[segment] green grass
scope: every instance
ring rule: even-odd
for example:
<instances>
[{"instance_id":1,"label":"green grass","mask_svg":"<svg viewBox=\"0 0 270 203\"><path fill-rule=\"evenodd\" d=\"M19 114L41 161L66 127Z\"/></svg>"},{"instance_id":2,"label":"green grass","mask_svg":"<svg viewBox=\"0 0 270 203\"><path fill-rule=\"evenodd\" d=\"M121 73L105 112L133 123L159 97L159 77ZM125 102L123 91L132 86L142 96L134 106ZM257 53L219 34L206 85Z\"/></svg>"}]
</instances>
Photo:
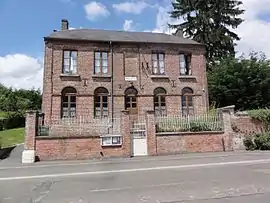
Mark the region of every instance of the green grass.
<instances>
[{"instance_id":1,"label":"green grass","mask_svg":"<svg viewBox=\"0 0 270 203\"><path fill-rule=\"evenodd\" d=\"M8 130L0 131L0 141L2 148L11 146L25 142L24 141L24 128L15 128L17 129L12 129Z\"/></svg>"}]
</instances>

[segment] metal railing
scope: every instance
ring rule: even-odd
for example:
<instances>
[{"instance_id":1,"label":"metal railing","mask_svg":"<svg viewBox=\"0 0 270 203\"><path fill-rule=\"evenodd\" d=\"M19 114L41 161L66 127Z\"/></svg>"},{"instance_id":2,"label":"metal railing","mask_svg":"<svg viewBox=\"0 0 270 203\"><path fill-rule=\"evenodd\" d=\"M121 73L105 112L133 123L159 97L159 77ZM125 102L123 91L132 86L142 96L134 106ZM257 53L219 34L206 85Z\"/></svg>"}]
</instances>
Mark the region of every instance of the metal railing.
<instances>
[{"instance_id":1,"label":"metal railing","mask_svg":"<svg viewBox=\"0 0 270 203\"><path fill-rule=\"evenodd\" d=\"M217 113L209 113L201 115L183 116L178 116L180 115L174 116L162 116L156 117L156 131L159 132L195 132L216 131L221 131L225 128L224 127L222 116L219 112L215 112Z\"/></svg>"}]
</instances>

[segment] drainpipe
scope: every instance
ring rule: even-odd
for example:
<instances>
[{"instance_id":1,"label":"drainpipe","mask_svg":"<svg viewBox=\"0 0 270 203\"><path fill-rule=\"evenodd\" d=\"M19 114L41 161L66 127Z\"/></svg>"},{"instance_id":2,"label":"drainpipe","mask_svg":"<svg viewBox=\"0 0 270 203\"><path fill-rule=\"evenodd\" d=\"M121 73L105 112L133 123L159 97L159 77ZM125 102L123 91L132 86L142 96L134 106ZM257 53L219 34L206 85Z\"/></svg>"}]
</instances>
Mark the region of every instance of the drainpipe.
<instances>
[{"instance_id":1,"label":"drainpipe","mask_svg":"<svg viewBox=\"0 0 270 203\"><path fill-rule=\"evenodd\" d=\"M114 110L113 99L114 101L113 96L113 90L114 92L113 83L113 48L112 41L108 42L110 43L110 47L111 61L111 118L113 121L114 115Z\"/></svg>"}]
</instances>

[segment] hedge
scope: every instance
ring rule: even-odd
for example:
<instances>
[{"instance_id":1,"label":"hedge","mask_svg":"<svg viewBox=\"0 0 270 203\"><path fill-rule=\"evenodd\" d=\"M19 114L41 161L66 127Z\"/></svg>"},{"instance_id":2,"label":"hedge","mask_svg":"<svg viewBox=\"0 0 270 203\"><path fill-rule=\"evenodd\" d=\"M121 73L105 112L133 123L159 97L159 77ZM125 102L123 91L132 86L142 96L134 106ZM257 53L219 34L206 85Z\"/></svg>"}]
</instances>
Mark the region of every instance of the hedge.
<instances>
[{"instance_id":1,"label":"hedge","mask_svg":"<svg viewBox=\"0 0 270 203\"><path fill-rule=\"evenodd\" d=\"M9 129L16 128L24 127L25 125L25 118L24 113L20 112L8 112L5 118L0 119L0 131L3 130Z\"/></svg>"}]
</instances>

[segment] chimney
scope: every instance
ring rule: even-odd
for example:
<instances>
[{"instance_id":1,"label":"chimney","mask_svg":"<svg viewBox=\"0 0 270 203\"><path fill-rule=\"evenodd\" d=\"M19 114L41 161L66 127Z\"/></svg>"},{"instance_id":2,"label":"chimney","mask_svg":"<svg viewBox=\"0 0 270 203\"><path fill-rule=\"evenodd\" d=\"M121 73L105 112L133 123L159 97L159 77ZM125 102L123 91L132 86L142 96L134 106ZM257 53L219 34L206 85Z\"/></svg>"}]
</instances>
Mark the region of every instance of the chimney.
<instances>
[{"instance_id":1,"label":"chimney","mask_svg":"<svg viewBox=\"0 0 270 203\"><path fill-rule=\"evenodd\" d=\"M68 30L69 28L69 24L68 20L64 19L62 19L61 22L61 30Z\"/></svg>"},{"instance_id":2,"label":"chimney","mask_svg":"<svg viewBox=\"0 0 270 203\"><path fill-rule=\"evenodd\" d=\"M176 32L175 31L175 36L182 37L183 37L183 29L182 28L178 28Z\"/></svg>"}]
</instances>

